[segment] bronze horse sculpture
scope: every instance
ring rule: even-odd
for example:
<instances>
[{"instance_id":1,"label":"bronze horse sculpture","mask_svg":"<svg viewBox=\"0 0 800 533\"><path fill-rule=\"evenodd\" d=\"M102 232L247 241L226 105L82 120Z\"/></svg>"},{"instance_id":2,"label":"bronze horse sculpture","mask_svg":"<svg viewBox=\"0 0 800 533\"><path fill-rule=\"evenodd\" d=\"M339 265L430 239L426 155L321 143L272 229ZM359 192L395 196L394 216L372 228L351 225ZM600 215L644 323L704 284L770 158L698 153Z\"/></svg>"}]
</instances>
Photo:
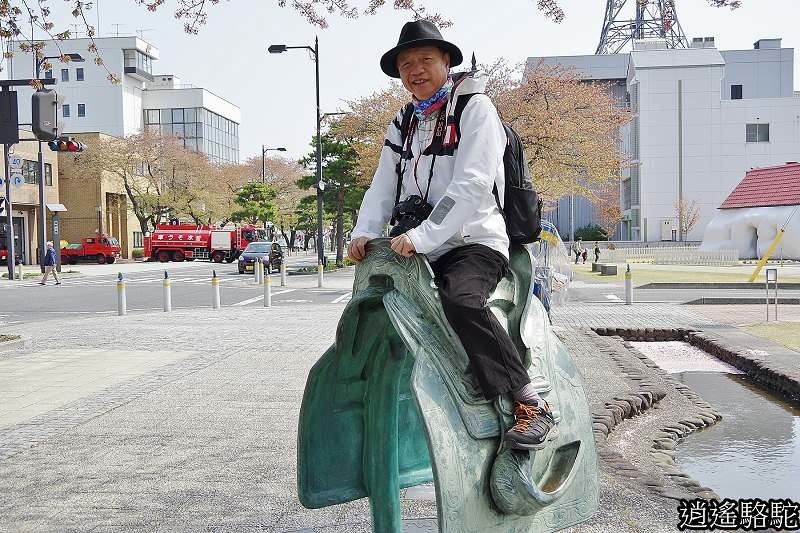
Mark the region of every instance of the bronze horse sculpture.
<instances>
[{"instance_id":1,"label":"bronze horse sculpture","mask_svg":"<svg viewBox=\"0 0 800 533\"><path fill-rule=\"evenodd\" d=\"M401 533L400 489L434 481L440 532L544 532L557 530L588 520L598 508L597 460L589 408L576 367L565 347L551 330L546 312L532 291L534 261L528 248L514 246L511 251L511 275L500 282L488 304L517 344L534 386L552 407L557 424L545 449L531 453L508 450L501 443L504 432L514 423L509 399L486 401L470 380L467 355L445 317L430 266L424 256L400 257L390 249L386 238L368 242L366 259L357 266L352 298L339 321L335 341L310 371L301 408L298 441L298 491L301 503L307 508L318 508L370 497L373 530L379 533Z\"/></svg>"}]
</instances>

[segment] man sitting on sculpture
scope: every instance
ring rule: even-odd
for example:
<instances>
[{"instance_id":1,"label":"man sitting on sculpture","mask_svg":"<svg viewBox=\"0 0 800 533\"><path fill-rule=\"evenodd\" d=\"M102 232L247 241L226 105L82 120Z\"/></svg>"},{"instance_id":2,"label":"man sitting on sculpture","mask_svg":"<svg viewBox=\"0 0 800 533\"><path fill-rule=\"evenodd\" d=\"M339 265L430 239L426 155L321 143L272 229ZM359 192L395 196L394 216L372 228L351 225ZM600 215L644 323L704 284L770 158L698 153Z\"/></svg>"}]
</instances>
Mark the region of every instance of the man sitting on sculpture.
<instances>
[{"instance_id":1,"label":"man sitting on sculpture","mask_svg":"<svg viewBox=\"0 0 800 533\"><path fill-rule=\"evenodd\" d=\"M495 107L485 94L477 94L468 100L455 124L453 110L460 94L483 93L485 81L471 73L450 76L450 68L461 64L463 57L458 47L443 39L436 26L425 20L404 24L397 45L381 57L381 68L389 77L398 78L412 95L413 112L401 110L389 126L374 180L364 197L348 253L355 262L364 259L366 241L382 236L387 223L392 219L391 248L405 258L421 252L431 262L446 317L468 354L471 370L484 397L489 400L509 393L514 399L515 425L505 434L507 446L516 450L542 449L555 422L548 404L536 392L513 341L486 304L489 296L509 271L509 239L498 203L504 192L503 156L508 139Z\"/></svg>"}]
</instances>

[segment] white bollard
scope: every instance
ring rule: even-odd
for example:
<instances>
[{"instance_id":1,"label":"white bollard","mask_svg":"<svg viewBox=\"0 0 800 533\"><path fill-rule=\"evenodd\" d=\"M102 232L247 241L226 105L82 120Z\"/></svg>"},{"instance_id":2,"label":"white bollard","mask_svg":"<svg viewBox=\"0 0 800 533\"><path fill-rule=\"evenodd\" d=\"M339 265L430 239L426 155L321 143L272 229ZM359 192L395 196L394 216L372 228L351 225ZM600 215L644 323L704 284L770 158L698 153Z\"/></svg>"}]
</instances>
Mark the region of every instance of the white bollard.
<instances>
[{"instance_id":1,"label":"white bollard","mask_svg":"<svg viewBox=\"0 0 800 533\"><path fill-rule=\"evenodd\" d=\"M318 288L322 288L323 287L324 277L324 267L322 262L318 262Z\"/></svg>"},{"instance_id":2,"label":"white bollard","mask_svg":"<svg viewBox=\"0 0 800 533\"><path fill-rule=\"evenodd\" d=\"M118 274L117 286L118 302L118 316L122 316L127 314L126 290L126 286L123 275L120 271Z\"/></svg>"},{"instance_id":3,"label":"white bollard","mask_svg":"<svg viewBox=\"0 0 800 533\"><path fill-rule=\"evenodd\" d=\"M21 281L23 281L23 273L22 264L21 262L17 264L17 279Z\"/></svg>"},{"instance_id":4,"label":"white bollard","mask_svg":"<svg viewBox=\"0 0 800 533\"><path fill-rule=\"evenodd\" d=\"M257 258L254 262L253 267L254 280L254 284L260 285L261 283L260 274L261 262L259 258Z\"/></svg>"},{"instance_id":5,"label":"white bollard","mask_svg":"<svg viewBox=\"0 0 800 533\"><path fill-rule=\"evenodd\" d=\"M633 301L632 273L628 263L625 275L625 301L626 305L632 305Z\"/></svg>"},{"instance_id":6,"label":"white bollard","mask_svg":"<svg viewBox=\"0 0 800 533\"><path fill-rule=\"evenodd\" d=\"M280 269L280 273L281 287L285 287L286 285L286 278L287 274L286 269L286 263L282 259Z\"/></svg>"},{"instance_id":7,"label":"white bollard","mask_svg":"<svg viewBox=\"0 0 800 533\"><path fill-rule=\"evenodd\" d=\"M168 273L165 269L164 273L163 288L163 308L164 312L169 312L172 310L171 293L171 281L169 277Z\"/></svg>"},{"instance_id":8,"label":"white bollard","mask_svg":"<svg viewBox=\"0 0 800 533\"><path fill-rule=\"evenodd\" d=\"M219 279L216 274L216 270L213 271L212 280L213 302L213 309L219 309L221 305L220 292L220 283Z\"/></svg>"},{"instance_id":9,"label":"white bollard","mask_svg":"<svg viewBox=\"0 0 800 533\"><path fill-rule=\"evenodd\" d=\"M272 307L272 278L271 274L267 274L264 281L264 307Z\"/></svg>"}]
</instances>

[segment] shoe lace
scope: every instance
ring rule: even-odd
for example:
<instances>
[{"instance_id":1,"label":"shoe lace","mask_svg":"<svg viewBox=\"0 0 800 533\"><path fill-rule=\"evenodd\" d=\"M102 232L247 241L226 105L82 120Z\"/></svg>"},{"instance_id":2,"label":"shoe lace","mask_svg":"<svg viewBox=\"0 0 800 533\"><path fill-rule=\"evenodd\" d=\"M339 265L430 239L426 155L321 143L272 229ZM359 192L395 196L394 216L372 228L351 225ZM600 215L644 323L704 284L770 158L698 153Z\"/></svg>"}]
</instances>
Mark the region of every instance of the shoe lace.
<instances>
[{"instance_id":1,"label":"shoe lace","mask_svg":"<svg viewBox=\"0 0 800 533\"><path fill-rule=\"evenodd\" d=\"M511 431L520 432L524 432L528 430L541 411L538 407L532 405L521 403L516 403L514 410L514 414L516 422Z\"/></svg>"}]
</instances>

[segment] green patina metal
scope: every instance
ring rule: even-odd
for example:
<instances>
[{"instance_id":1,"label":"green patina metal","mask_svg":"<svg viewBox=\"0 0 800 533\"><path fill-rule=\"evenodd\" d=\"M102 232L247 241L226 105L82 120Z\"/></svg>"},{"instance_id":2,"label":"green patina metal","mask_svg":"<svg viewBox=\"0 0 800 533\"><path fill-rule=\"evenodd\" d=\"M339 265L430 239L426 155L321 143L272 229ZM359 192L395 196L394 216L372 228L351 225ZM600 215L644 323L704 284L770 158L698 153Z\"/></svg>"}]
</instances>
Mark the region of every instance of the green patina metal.
<instances>
[{"instance_id":1,"label":"green patina metal","mask_svg":"<svg viewBox=\"0 0 800 533\"><path fill-rule=\"evenodd\" d=\"M546 448L529 454L506 450L500 437L513 422L509 400L485 401L470 379L466 352L446 321L429 265L424 257L402 258L390 250L387 238L369 242L366 259L357 267L352 300L345 309L338 326L335 342L310 371L301 409L298 442L298 494L304 507L318 508L370 497L374 532L401 533L400 489L434 481L437 499L439 528L441 532L551 532L589 519L598 507L597 459L589 409L577 371L567 350L552 332L545 311L531 291L532 260L527 248L513 248L511 258L513 277L502 280L488 303L521 350L533 384L552 406L558 423Z\"/></svg>"}]
</instances>

